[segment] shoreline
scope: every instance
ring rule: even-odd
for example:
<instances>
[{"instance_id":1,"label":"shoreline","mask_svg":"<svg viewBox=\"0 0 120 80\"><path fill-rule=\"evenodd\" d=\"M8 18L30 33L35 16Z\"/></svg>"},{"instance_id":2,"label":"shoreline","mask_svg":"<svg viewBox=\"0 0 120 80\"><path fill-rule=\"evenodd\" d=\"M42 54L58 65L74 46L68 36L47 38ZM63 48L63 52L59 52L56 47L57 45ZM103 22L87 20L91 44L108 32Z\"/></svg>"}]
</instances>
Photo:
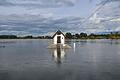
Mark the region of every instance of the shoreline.
<instances>
[{"instance_id":1,"label":"shoreline","mask_svg":"<svg viewBox=\"0 0 120 80\"><path fill-rule=\"evenodd\" d=\"M25 40L23 41L35 40L53 40L51 39L0 39L0 41L22 41ZM72 41L76 40L74 41L81 40L120 40L120 39L67 39L64 41L69 41L74 40Z\"/></svg>"}]
</instances>

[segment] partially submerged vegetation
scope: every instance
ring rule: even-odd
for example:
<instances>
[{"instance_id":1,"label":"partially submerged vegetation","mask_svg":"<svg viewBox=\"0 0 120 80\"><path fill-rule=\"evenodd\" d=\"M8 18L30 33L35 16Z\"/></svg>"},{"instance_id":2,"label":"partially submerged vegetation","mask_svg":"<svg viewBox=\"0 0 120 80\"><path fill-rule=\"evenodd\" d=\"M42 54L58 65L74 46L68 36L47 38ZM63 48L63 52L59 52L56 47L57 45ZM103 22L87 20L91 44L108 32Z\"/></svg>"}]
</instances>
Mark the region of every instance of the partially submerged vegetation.
<instances>
[{"instance_id":1,"label":"partially submerged vegetation","mask_svg":"<svg viewBox=\"0 0 120 80\"><path fill-rule=\"evenodd\" d=\"M79 33L73 34L69 32L70 33L66 33L65 35L66 39L120 39L120 33L116 32L112 32L108 34L96 34L92 33L88 35L87 33ZM25 36L9 35L0 35L0 39L52 39L52 36L39 36L35 37L31 35Z\"/></svg>"},{"instance_id":2,"label":"partially submerged vegetation","mask_svg":"<svg viewBox=\"0 0 120 80\"><path fill-rule=\"evenodd\" d=\"M96 34L92 33L88 35L87 33L82 33L78 34L78 33L73 35L70 33L66 33L66 38L69 39L120 39L120 33L116 32L110 32L112 33L104 34Z\"/></svg>"},{"instance_id":3,"label":"partially submerged vegetation","mask_svg":"<svg viewBox=\"0 0 120 80\"><path fill-rule=\"evenodd\" d=\"M31 35L26 36L22 36L12 35L0 35L0 39L52 39L52 37L50 36L39 36L35 37Z\"/></svg>"}]
</instances>

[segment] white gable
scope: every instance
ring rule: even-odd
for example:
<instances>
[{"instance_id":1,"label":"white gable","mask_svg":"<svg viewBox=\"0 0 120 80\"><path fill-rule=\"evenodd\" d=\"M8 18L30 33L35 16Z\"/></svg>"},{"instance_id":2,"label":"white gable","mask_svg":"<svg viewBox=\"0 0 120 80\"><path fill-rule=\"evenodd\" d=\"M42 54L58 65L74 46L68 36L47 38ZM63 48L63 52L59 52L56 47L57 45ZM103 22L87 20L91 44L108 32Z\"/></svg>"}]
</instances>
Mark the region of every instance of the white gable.
<instances>
[{"instance_id":1,"label":"white gable","mask_svg":"<svg viewBox=\"0 0 120 80\"><path fill-rule=\"evenodd\" d=\"M55 35L53 39L53 43L55 44L58 44L58 37L60 37L60 44L65 44L65 38L63 34L62 33L58 35L58 34Z\"/></svg>"}]
</instances>

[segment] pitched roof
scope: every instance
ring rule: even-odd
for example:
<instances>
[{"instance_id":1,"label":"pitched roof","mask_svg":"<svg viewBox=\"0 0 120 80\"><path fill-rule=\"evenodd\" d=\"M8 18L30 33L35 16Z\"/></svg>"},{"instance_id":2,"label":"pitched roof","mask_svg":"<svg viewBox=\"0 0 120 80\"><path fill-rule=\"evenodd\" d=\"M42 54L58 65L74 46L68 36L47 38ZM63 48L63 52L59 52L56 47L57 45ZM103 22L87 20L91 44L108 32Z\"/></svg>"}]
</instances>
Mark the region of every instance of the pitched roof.
<instances>
[{"instance_id":1,"label":"pitched roof","mask_svg":"<svg viewBox=\"0 0 120 80\"><path fill-rule=\"evenodd\" d=\"M57 35L63 34L64 37L65 35L59 30L53 35L54 38L56 34Z\"/></svg>"}]
</instances>

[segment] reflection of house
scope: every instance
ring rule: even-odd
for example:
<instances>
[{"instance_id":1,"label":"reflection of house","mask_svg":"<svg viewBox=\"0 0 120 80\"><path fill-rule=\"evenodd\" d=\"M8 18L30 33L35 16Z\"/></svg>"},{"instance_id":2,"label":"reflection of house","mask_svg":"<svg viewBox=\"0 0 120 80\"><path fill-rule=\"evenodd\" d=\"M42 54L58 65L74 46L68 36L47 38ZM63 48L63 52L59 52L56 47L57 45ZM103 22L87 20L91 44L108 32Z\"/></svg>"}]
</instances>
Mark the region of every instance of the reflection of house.
<instances>
[{"instance_id":1,"label":"reflection of house","mask_svg":"<svg viewBox=\"0 0 120 80\"><path fill-rule=\"evenodd\" d=\"M64 45L65 43L65 36L59 29L53 36L53 43L56 44L60 44Z\"/></svg>"},{"instance_id":2,"label":"reflection of house","mask_svg":"<svg viewBox=\"0 0 120 80\"><path fill-rule=\"evenodd\" d=\"M65 54L65 53L64 49L58 48L56 49L54 49L54 54L53 55L55 60L58 64L62 62L64 58Z\"/></svg>"}]
</instances>

